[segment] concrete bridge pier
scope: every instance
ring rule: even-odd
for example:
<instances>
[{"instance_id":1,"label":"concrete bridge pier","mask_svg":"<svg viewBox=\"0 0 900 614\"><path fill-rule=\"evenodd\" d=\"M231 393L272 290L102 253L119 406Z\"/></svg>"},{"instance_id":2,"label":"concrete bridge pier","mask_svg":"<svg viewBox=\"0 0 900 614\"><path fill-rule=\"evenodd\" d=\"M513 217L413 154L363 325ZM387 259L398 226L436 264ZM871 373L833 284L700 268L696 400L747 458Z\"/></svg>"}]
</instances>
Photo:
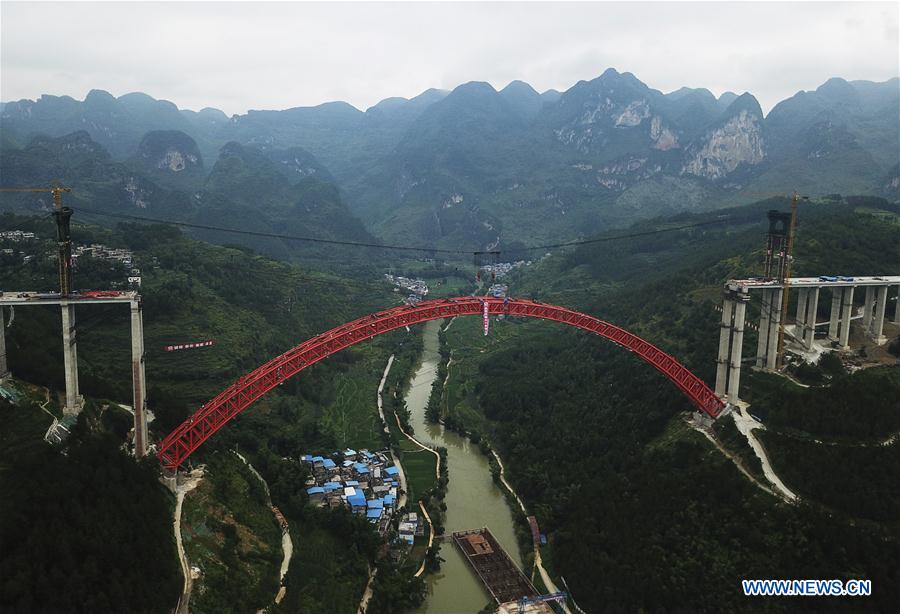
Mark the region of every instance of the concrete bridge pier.
<instances>
[{"instance_id":1,"label":"concrete bridge pier","mask_svg":"<svg viewBox=\"0 0 900 614\"><path fill-rule=\"evenodd\" d=\"M888 286L881 286L876 288L876 297L874 303L874 308L873 319L869 331L873 340L879 345L883 345L887 340L883 333L883 328L886 312L886 307L888 290Z\"/></svg>"},{"instance_id":2,"label":"concrete bridge pier","mask_svg":"<svg viewBox=\"0 0 900 614\"><path fill-rule=\"evenodd\" d=\"M813 345L815 334L815 328L817 315L820 290L817 286L809 290L807 304L807 312L804 320L802 336L803 343L807 350L811 350Z\"/></svg>"},{"instance_id":3,"label":"concrete bridge pier","mask_svg":"<svg viewBox=\"0 0 900 614\"><path fill-rule=\"evenodd\" d=\"M835 342L839 340L839 333L841 309L842 297L844 292L844 288L832 288L832 298L830 310L830 314L828 334L828 339Z\"/></svg>"},{"instance_id":4,"label":"concrete bridge pier","mask_svg":"<svg viewBox=\"0 0 900 614\"><path fill-rule=\"evenodd\" d=\"M83 408L84 400L79 391L77 355L77 337L75 325L75 308L73 304L64 301L61 306L64 368L66 395L63 411L64 415L78 415Z\"/></svg>"},{"instance_id":5,"label":"concrete bridge pier","mask_svg":"<svg viewBox=\"0 0 900 614\"><path fill-rule=\"evenodd\" d=\"M7 359L5 337L5 323L3 309L0 305L0 381L6 378L9 374Z\"/></svg>"},{"instance_id":6,"label":"concrete bridge pier","mask_svg":"<svg viewBox=\"0 0 900 614\"><path fill-rule=\"evenodd\" d=\"M863 307L863 328L864 332L868 333L871 327L873 316L873 305L875 290L874 286L867 286L866 289Z\"/></svg>"},{"instance_id":7,"label":"concrete bridge pier","mask_svg":"<svg viewBox=\"0 0 900 614\"><path fill-rule=\"evenodd\" d=\"M762 369L766 368L767 347L768 347L770 332L770 324L772 319L773 311L772 301L774 297L774 291L770 290L763 290L761 297L760 319L758 335L758 342L756 360L756 369Z\"/></svg>"},{"instance_id":8,"label":"concrete bridge pier","mask_svg":"<svg viewBox=\"0 0 900 614\"><path fill-rule=\"evenodd\" d=\"M773 371L776 369L779 332L783 324L782 317L783 288L779 289L772 291L772 297L770 301L774 308L773 318L771 316L767 343L766 358L766 362L765 366L766 370Z\"/></svg>"},{"instance_id":9,"label":"concrete bridge pier","mask_svg":"<svg viewBox=\"0 0 900 614\"><path fill-rule=\"evenodd\" d=\"M739 299L736 301L733 327L733 332L729 371L728 394L728 400L733 404L737 403L740 379L742 351L746 310L746 306L749 301L749 293L745 300Z\"/></svg>"},{"instance_id":10,"label":"concrete bridge pier","mask_svg":"<svg viewBox=\"0 0 900 614\"><path fill-rule=\"evenodd\" d=\"M734 302L730 300L727 291L725 297L723 304L719 346L717 361L717 371L715 392L719 397L724 399L726 395L729 365L729 357L731 341L731 330L734 311Z\"/></svg>"},{"instance_id":11,"label":"concrete bridge pier","mask_svg":"<svg viewBox=\"0 0 900 614\"><path fill-rule=\"evenodd\" d=\"M756 361L756 368L764 370L774 370L776 366L778 339L779 331L781 324L783 289L764 289L762 293L761 316L760 320Z\"/></svg>"},{"instance_id":12,"label":"concrete bridge pier","mask_svg":"<svg viewBox=\"0 0 900 614\"><path fill-rule=\"evenodd\" d=\"M897 285L897 291L898 289L895 305L894 316L893 323L896 325L900 325L900 285Z\"/></svg>"},{"instance_id":13,"label":"concrete bridge pier","mask_svg":"<svg viewBox=\"0 0 900 614\"><path fill-rule=\"evenodd\" d=\"M841 308L841 325L839 329L839 338L838 342L841 348L845 350L849 349L849 336L851 321L853 306L853 301L855 288L852 286L844 288Z\"/></svg>"},{"instance_id":14,"label":"concrete bridge pier","mask_svg":"<svg viewBox=\"0 0 900 614\"><path fill-rule=\"evenodd\" d=\"M794 337L798 340L803 341L805 323L807 314L807 308L809 289L807 288L800 288L798 292L798 301L796 309L795 324L795 330Z\"/></svg>"},{"instance_id":15,"label":"concrete bridge pier","mask_svg":"<svg viewBox=\"0 0 900 614\"><path fill-rule=\"evenodd\" d=\"M730 290L725 293L723 308L723 314L720 332L720 337L716 384L716 394L721 398L731 403L737 403L740 380L742 350L746 310L746 306L750 298L749 292L744 288L736 291Z\"/></svg>"},{"instance_id":16,"label":"concrete bridge pier","mask_svg":"<svg viewBox=\"0 0 900 614\"><path fill-rule=\"evenodd\" d=\"M142 308L139 298L130 302L131 312L132 371L133 383L134 437L135 456L142 459L148 452L147 434L146 403L146 389Z\"/></svg>"}]
</instances>

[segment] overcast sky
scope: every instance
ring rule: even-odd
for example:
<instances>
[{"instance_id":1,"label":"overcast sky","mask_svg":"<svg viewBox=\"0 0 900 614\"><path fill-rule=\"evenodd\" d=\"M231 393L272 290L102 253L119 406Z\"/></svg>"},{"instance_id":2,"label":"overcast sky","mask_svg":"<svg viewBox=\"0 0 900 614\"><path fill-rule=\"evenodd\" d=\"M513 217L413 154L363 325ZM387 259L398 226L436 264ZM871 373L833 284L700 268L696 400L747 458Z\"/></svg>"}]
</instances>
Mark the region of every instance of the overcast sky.
<instances>
[{"instance_id":1,"label":"overcast sky","mask_svg":"<svg viewBox=\"0 0 900 614\"><path fill-rule=\"evenodd\" d=\"M432 3L81 3L1 2L0 9L0 100L34 99L45 93L83 98L91 88L104 89L117 96L137 90L172 101L183 108L219 107L230 115L252 109L278 109L344 99L362 110L389 96L411 97L430 87L449 89L471 80L487 81L499 89L517 78L539 89L566 89L578 81L596 77L608 67L631 72L651 87L667 92L682 86L705 87L717 95L728 90L754 93L765 110L801 89L813 89L831 76L879 81L898 76L900 3Z\"/></svg>"}]
</instances>

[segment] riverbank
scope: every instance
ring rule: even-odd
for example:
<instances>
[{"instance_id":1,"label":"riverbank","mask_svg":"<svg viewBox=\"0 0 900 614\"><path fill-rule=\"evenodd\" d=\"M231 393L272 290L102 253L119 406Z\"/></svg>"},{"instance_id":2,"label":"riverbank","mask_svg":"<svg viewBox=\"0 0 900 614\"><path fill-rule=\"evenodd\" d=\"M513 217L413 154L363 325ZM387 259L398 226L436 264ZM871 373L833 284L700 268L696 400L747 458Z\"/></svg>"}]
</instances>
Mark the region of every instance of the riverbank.
<instances>
[{"instance_id":1,"label":"riverbank","mask_svg":"<svg viewBox=\"0 0 900 614\"><path fill-rule=\"evenodd\" d=\"M390 354L377 389L376 402L378 413L382 423L384 432L390 436L390 429L385 416L384 409L383 394L386 382L395 360L395 354ZM402 508L407 504L408 496L408 484L405 471L392 446L390 452L394 466L398 468L398 478L400 485L399 495L397 501L397 509ZM369 603L374 593L374 584L378 569L370 564L368 570L368 577L366 586L357 609L357 614L365 614L368 608Z\"/></svg>"},{"instance_id":2,"label":"riverbank","mask_svg":"<svg viewBox=\"0 0 900 614\"><path fill-rule=\"evenodd\" d=\"M442 469L441 456L439 452L421 443L405 429L397 412L393 412L397 427L406 440L415 446L421 451L430 453L435 456L434 482L439 488ZM413 577L420 577L426 570L429 553L433 546L435 535L435 524L428 512L424 501L420 497L418 504L424 519L428 524L429 537L424 555ZM383 392L385 383L393 363L393 354L388 361L379 386L377 402L380 417L385 423L385 431L390 433L390 428L386 421L383 406ZM406 476L403 466L404 461L409 462L407 457L408 451L404 452L404 459L398 460L392 446L391 453L395 463L400 470L400 474ZM367 597L371 597L371 592L367 589L360 606L363 612L368 601ZM402 501L398 507L404 507L408 500L405 492ZM370 572L369 586L374 578L374 573ZM402 482L404 491L406 491L405 476ZM442 497L443 493L437 493Z\"/></svg>"},{"instance_id":3,"label":"riverbank","mask_svg":"<svg viewBox=\"0 0 900 614\"><path fill-rule=\"evenodd\" d=\"M543 565L541 557L540 545L534 544L534 569L538 572L545 587L548 593L554 593L559 592L559 589L547 572ZM499 479L517 503L523 515L529 516L523 501L505 477L505 467L500 457L495 450L491 449L491 453L496 461L499 468ZM564 611L568 614L569 611L565 604L560 604Z\"/></svg>"},{"instance_id":4,"label":"riverbank","mask_svg":"<svg viewBox=\"0 0 900 614\"><path fill-rule=\"evenodd\" d=\"M383 425L384 432L389 434L390 430L385 417L383 406L383 391L388 377L395 359L395 355L391 354L388 360L377 390L377 400L376 398L378 413ZM407 504L408 494L408 485L405 470L392 447L390 452L393 463L398 469L398 479L400 483L400 495L397 501L397 509L402 508Z\"/></svg>"},{"instance_id":5,"label":"riverbank","mask_svg":"<svg viewBox=\"0 0 900 614\"><path fill-rule=\"evenodd\" d=\"M440 357L438 336L440 329L439 321L432 321L423 325L423 348L421 358L405 397L414 438L420 445L446 448L445 466L452 471L444 501L446 507L443 522L446 533L477 528L488 527L510 556L521 564L522 558L515 531L513 514L502 488L494 482L488 458L476 444L440 425L427 422L425 413L437 376ZM416 612L432 614L455 614L459 612L477 612L491 602L490 596L451 542L434 541L434 548L444 560L438 573L426 574L427 590L426 603ZM437 385L439 392L443 384L441 380Z\"/></svg>"},{"instance_id":6,"label":"riverbank","mask_svg":"<svg viewBox=\"0 0 900 614\"><path fill-rule=\"evenodd\" d=\"M530 560L522 560L531 570L532 581L538 583L535 576L539 576L547 594L561 591L543 564L540 543L534 545L526 519L529 514L525 503L507 479L505 466L500 456L492 447L489 441L476 431L468 431L468 424L458 419L453 420L447 419L445 426L477 443L482 452L492 457L494 465L492 470L495 480L503 488L509 504L513 509L518 508L522 515L516 519L520 526L519 538L522 530L527 531L529 538L520 540L520 545L524 552L531 552ZM446 361L446 365L439 365L439 373L443 373L443 381L437 386L429 403L433 415L428 416L432 419L442 419L447 409L444 400L449 399L453 393L451 389L451 376L456 375L451 368L457 362L456 351L446 346L447 339L444 335L450 328L451 321L441 332L440 338L441 343L440 354ZM460 394L457 390L456 395L459 401ZM466 417L473 415L470 410ZM487 425L479 424L483 428ZM563 606L566 612L569 610ZM485 432L490 430L485 428Z\"/></svg>"}]
</instances>

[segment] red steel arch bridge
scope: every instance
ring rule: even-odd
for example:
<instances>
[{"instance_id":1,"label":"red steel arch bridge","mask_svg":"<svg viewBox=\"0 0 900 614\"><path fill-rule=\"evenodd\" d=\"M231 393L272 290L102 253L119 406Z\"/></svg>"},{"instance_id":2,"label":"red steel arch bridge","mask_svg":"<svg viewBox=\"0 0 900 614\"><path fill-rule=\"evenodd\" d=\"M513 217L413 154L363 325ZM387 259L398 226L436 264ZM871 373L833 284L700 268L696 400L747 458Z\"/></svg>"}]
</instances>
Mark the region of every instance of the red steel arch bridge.
<instances>
[{"instance_id":1,"label":"red steel arch bridge","mask_svg":"<svg viewBox=\"0 0 900 614\"><path fill-rule=\"evenodd\" d=\"M414 305L403 305L354 320L310 339L246 374L205 404L164 439L160 444L158 457L164 468L174 471L208 439L232 419L266 393L286 380L314 364L343 349L389 331L430 320L466 315L483 315L486 306L489 314L539 318L562 323L597 334L632 352L666 376L700 410L715 419L726 405L705 383L674 358L647 341L615 325L567 308L529 300L472 296L424 301Z\"/></svg>"}]
</instances>

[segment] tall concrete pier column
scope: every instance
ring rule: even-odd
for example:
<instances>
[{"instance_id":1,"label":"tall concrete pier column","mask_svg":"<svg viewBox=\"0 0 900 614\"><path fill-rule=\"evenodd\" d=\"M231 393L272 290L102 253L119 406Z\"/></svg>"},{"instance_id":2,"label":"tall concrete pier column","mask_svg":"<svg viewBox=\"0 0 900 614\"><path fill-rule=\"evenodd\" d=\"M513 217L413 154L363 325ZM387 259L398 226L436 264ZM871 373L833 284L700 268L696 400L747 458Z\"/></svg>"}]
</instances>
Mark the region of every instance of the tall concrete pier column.
<instances>
[{"instance_id":1,"label":"tall concrete pier column","mask_svg":"<svg viewBox=\"0 0 900 614\"><path fill-rule=\"evenodd\" d=\"M75 309L73 304L63 302L61 306L62 322L63 350L66 396L65 405L62 412L67 415L78 415L83 407L83 400L79 392L77 354L77 345L75 323Z\"/></svg>"},{"instance_id":2,"label":"tall concrete pier column","mask_svg":"<svg viewBox=\"0 0 900 614\"><path fill-rule=\"evenodd\" d=\"M770 323L773 309L772 300L774 296L774 290L763 289L761 297L761 314L758 335L758 343L756 359L756 368L763 368L766 366L767 346L769 341Z\"/></svg>"},{"instance_id":3,"label":"tall concrete pier column","mask_svg":"<svg viewBox=\"0 0 900 614\"><path fill-rule=\"evenodd\" d=\"M839 326L843 288L834 288L832 291L832 298L830 312L830 317L828 333L828 339L834 341L838 341L839 335Z\"/></svg>"},{"instance_id":4,"label":"tall concrete pier column","mask_svg":"<svg viewBox=\"0 0 900 614\"><path fill-rule=\"evenodd\" d=\"M900 286L897 286L897 296L895 304L894 316L893 323L900 326Z\"/></svg>"},{"instance_id":5,"label":"tall concrete pier column","mask_svg":"<svg viewBox=\"0 0 900 614\"><path fill-rule=\"evenodd\" d=\"M729 368L728 395L728 400L732 403L737 403L738 397L740 379L741 361L746 309L746 304L749 299L749 294L739 296L735 305L733 330L731 351Z\"/></svg>"},{"instance_id":6,"label":"tall concrete pier column","mask_svg":"<svg viewBox=\"0 0 900 614\"><path fill-rule=\"evenodd\" d=\"M809 290L806 288L800 288L798 292L798 303L796 309L796 315L795 320L796 324L794 336L799 340L803 338L803 334L807 311L807 302Z\"/></svg>"},{"instance_id":7,"label":"tall concrete pier column","mask_svg":"<svg viewBox=\"0 0 900 614\"><path fill-rule=\"evenodd\" d=\"M5 337L5 323L3 309L0 305L0 381L9 375L7 359Z\"/></svg>"},{"instance_id":8,"label":"tall concrete pier column","mask_svg":"<svg viewBox=\"0 0 900 614\"><path fill-rule=\"evenodd\" d=\"M810 290L808 301L808 307L803 329L803 340L804 346L808 349L812 349L815 335L815 329L817 314L820 288L816 287Z\"/></svg>"},{"instance_id":9,"label":"tall concrete pier column","mask_svg":"<svg viewBox=\"0 0 900 614\"><path fill-rule=\"evenodd\" d=\"M883 333L883 326L886 313L886 307L888 290L888 286L877 287L873 319L871 326L872 337L876 344L880 345L884 344L887 340Z\"/></svg>"},{"instance_id":10,"label":"tall concrete pier column","mask_svg":"<svg viewBox=\"0 0 900 614\"><path fill-rule=\"evenodd\" d=\"M770 319L770 328L768 338L768 345L766 359L766 370L773 370L776 368L779 332L782 325L782 305L784 289L781 288L774 291L771 300L774 310L773 315Z\"/></svg>"},{"instance_id":11,"label":"tall concrete pier column","mask_svg":"<svg viewBox=\"0 0 900 614\"><path fill-rule=\"evenodd\" d=\"M724 397L726 393L729 362L729 354L731 339L731 331L734 308L734 303L726 293L723 304L719 347L717 362L716 393L719 397Z\"/></svg>"},{"instance_id":12,"label":"tall concrete pier column","mask_svg":"<svg viewBox=\"0 0 900 614\"><path fill-rule=\"evenodd\" d=\"M845 350L849 348L849 337L853 305L853 298L855 289L853 286L844 288L842 300L842 307L841 320L839 332L839 345Z\"/></svg>"},{"instance_id":13,"label":"tall concrete pier column","mask_svg":"<svg viewBox=\"0 0 900 614\"><path fill-rule=\"evenodd\" d=\"M873 317L873 310L874 292L875 288L872 286L866 286L865 301L863 307L863 329L865 333L869 333Z\"/></svg>"},{"instance_id":14,"label":"tall concrete pier column","mask_svg":"<svg viewBox=\"0 0 900 614\"><path fill-rule=\"evenodd\" d=\"M131 301L131 332L132 354L133 399L134 421L134 435L135 457L140 458L145 456L148 448L147 437L146 402L146 390L142 312L140 300Z\"/></svg>"}]
</instances>

